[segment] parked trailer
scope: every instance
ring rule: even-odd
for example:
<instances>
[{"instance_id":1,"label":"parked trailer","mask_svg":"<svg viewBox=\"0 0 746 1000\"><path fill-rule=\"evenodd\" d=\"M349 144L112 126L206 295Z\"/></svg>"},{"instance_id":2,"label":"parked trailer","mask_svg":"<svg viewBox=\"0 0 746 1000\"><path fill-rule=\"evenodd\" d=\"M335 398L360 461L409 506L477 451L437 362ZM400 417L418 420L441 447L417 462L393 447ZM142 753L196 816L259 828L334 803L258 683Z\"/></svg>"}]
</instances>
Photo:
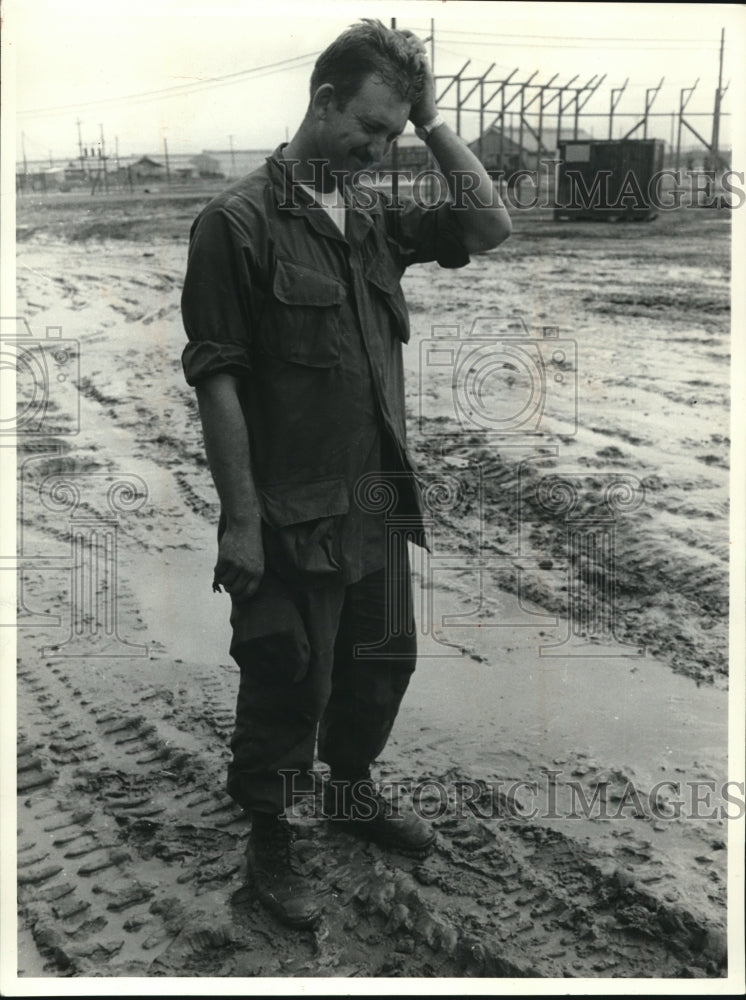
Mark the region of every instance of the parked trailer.
<instances>
[{"instance_id":1,"label":"parked trailer","mask_svg":"<svg viewBox=\"0 0 746 1000\"><path fill-rule=\"evenodd\" d=\"M664 141L657 139L583 140L561 141L558 146L560 159L555 200L554 219L585 219L611 221L619 219L648 220L655 218L657 214L655 207L651 202L655 175L663 169Z\"/></svg>"}]
</instances>

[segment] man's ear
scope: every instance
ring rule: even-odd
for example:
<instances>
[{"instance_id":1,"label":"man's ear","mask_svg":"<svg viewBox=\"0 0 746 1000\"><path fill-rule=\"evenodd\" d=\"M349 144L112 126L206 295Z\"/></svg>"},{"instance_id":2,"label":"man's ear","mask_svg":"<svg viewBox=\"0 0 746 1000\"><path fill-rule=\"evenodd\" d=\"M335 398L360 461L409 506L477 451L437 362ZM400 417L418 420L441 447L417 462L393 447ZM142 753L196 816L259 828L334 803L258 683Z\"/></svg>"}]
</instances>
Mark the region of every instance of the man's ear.
<instances>
[{"instance_id":1,"label":"man's ear","mask_svg":"<svg viewBox=\"0 0 746 1000\"><path fill-rule=\"evenodd\" d=\"M311 99L311 107L316 117L320 119L325 119L332 108L336 106L335 93L335 89L332 84L327 83L320 86L313 95Z\"/></svg>"}]
</instances>

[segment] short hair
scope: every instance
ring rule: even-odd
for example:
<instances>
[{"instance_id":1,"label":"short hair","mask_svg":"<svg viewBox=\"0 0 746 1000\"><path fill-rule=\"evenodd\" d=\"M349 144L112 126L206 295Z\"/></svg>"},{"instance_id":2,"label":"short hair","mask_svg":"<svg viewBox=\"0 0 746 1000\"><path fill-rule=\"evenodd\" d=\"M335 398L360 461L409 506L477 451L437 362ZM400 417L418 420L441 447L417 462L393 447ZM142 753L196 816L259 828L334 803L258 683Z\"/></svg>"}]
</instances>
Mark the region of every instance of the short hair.
<instances>
[{"instance_id":1,"label":"short hair","mask_svg":"<svg viewBox=\"0 0 746 1000\"><path fill-rule=\"evenodd\" d=\"M336 102L341 111L360 88L365 78L373 74L378 76L404 100L414 105L422 92L423 71L421 58L401 32L384 26L380 20L362 19L361 23L353 25L334 40L318 58L311 77L310 92L312 98L320 86L328 83L334 86Z\"/></svg>"}]
</instances>

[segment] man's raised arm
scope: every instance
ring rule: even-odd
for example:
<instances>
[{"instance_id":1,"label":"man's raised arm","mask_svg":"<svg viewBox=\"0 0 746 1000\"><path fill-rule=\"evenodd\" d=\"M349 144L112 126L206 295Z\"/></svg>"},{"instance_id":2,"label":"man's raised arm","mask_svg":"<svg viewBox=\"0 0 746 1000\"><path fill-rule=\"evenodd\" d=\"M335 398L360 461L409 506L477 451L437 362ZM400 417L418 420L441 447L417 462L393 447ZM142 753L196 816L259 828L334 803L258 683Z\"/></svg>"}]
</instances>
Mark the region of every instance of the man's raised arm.
<instances>
[{"instance_id":1,"label":"man's raised arm","mask_svg":"<svg viewBox=\"0 0 746 1000\"><path fill-rule=\"evenodd\" d=\"M260 506L251 472L249 438L238 395L236 377L226 373L217 373L202 380L196 388L207 459L226 520L226 529L220 540L213 585L222 585L234 598L245 599L256 593L264 571Z\"/></svg>"},{"instance_id":2,"label":"man's raised arm","mask_svg":"<svg viewBox=\"0 0 746 1000\"><path fill-rule=\"evenodd\" d=\"M509 237L512 231L512 222L496 188L481 162L446 123L440 123L427 136L425 140L446 179L451 193L456 196L464 235L464 249L470 253L492 249ZM422 129L439 118L435 97L435 84L423 41L410 32L402 31L420 54L424 76L422 96L411 108L410 120L416 129ZM463 175L458 182L455 177L458 173Z\"/></svg>"}]
</instances>

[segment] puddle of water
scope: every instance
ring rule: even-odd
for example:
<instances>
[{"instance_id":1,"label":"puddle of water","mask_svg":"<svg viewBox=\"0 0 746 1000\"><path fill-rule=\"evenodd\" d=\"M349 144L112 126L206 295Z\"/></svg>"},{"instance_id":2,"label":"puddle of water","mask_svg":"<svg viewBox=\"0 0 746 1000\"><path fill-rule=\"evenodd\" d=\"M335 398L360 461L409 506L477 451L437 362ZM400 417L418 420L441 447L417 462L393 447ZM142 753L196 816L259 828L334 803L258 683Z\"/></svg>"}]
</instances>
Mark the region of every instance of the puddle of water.
<instances>
[{"instance_id":1,"label":"puddle of water","mask_svg":"<svg viewBox=\"0 0 746 1000\"><path fill-rule=\"evenodd\" d=\"M442 656L448 649L421 635L419 661L406 699L428 723L449 729L457 746L464 739L475 750L469 735L478 729L486 747L498 744L529 755L534 762L584 752L606 761L629 765L638 776L660 777L661 766L699 774L703 767L720 778L726 774L728 692L697 686L690 678L677 674L650 656L610 657L595 655L556 658L539 655L540 644L550 644L558 630L543 628L544 636L527 627L457 628L451 626L442 630L449 641L471 649L485 661L479 663L467 655ZM434 621L454 612L454 597L442 592L433 594Z\"/></svg>"}]
</instances>

